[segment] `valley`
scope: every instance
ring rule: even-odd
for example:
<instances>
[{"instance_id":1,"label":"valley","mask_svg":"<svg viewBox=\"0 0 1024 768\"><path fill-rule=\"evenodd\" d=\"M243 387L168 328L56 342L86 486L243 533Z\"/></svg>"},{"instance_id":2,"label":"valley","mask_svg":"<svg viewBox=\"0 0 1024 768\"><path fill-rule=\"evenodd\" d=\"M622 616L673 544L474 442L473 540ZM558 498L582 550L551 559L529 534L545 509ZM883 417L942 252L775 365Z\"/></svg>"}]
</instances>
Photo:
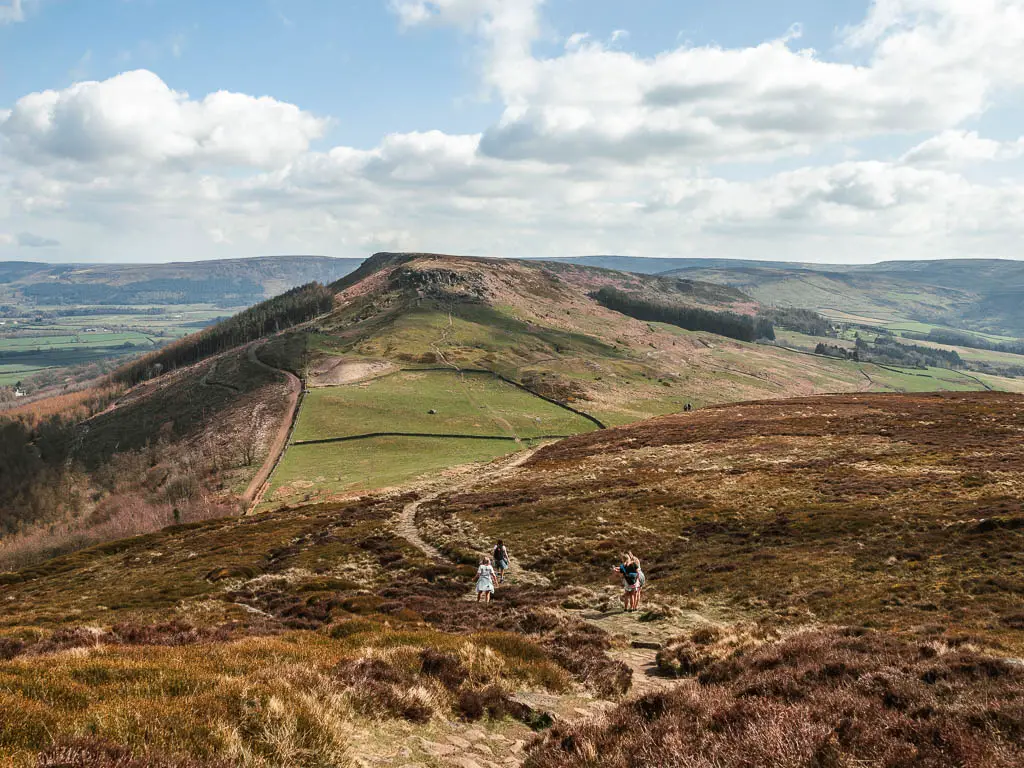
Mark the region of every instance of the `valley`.
<instances>
[{"instance_id":1,"label":"valley","mask_svg":"<svg viewBox=\"0 0 1024 768\"><path fill-rule=\"evenodd\" d=\"M114 369L121 358L151 351L236 313L257 302L311 281L330 283L356 268L359 261L318 257L269 257L193 263L134 265L51 265L28 262L0 262L0 388L19 385L18 390L29 394L59 383L82 383Z\"/></svg>"}]
</instances>

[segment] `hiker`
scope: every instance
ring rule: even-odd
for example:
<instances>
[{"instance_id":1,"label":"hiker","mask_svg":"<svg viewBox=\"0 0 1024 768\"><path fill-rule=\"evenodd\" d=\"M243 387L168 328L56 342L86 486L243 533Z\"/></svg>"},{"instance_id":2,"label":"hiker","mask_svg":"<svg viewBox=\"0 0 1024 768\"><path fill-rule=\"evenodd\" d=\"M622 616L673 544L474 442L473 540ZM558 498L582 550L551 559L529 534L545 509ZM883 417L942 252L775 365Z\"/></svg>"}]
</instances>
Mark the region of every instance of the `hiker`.
<instances>
[{"instance_id":1,"label":"hiker","mask_svg":"<svg viewBox=\"0 0 1024 768\"><path fill-rule=\"evenodd\" d=\"M634 593L634 602L633 609L638 611L641 600L642 594L646 584L646 575L644 574L640 560L630 552L628 555L636 566L638 579L637 586L638 587Z\"/></svg>"},{"instance_id":2,"label":"hiker","mask_svg":"<svg viewBox=\"0 0 1024 768\"><path fill-rule=\"evenodd\" d=\"M498 540L496 545L493 550L492 554L494 563L494 567L497 573L498 579L498 583L502 584L504 580L504 576L509 567L510 559L509 553L502 540Z\"/></svg>"},{"instance_id":3,"label":"hiker","mask_svg":"<svg viewBox=\"0 0 1024 768\"><path fill-rule=\"evenodd\" d=\"M622 557L622 563L611 570L622 577L624 589L622 600L625 611L632 612L637 601L636 598L640 588L640 577L639 568L630 552Z\"/></svg>"},{"instance_id":4,"label":"hiker","mask_svg":"<svg viewBox=\"0 0 1024 768\"><path fill-rule=\"evenodd\" d=\"M481 559L477 574L477 582L476 586L477 594L477 601L490 602L491 597L495 589L495 573L491 563L491 558L486 556Z\"/></svg>"}]
</instances>

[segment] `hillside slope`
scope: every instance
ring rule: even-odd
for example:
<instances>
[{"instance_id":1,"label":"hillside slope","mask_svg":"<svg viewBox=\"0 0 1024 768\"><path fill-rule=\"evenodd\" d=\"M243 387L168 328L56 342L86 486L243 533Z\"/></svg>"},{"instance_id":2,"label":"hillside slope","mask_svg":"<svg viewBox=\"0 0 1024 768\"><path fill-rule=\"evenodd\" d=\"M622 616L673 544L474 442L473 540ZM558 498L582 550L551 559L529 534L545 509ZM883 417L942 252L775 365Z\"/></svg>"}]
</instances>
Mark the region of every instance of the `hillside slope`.
<instances>
[{"instance_id":1,"label":"hillside slope","mask_svg":"<svg viewBox=\"0 0 1024 768\"><path fill-rule=\"evenodd\" d=\"M1019 597L1024 586L1020 396L976 394L936 396L837 396L714 408L571 438L518 461L471 467L387 494L185 526L108 544L0 577L0 757L16 765L143 765L380 766L585 766L598 747L606 765L628 768L638 753L661 765L712 758L724 768L778 763L851 765L887 759L888 764L1011 768L1020 763L1024 670L1005 659L1024 650ZM642 556L655 605L640 617L618 611L609 569L626 548ZM502 535L514 556L510 580L487 606L471 599L475 559Z\"/></svg>"},{"instance_id":2,"label":"hillside slope","mask_svg":"<svg viewBox=\"0 0 1024 768\"><path fill-rule=\"evenodd\" d=\"M626 549L640 554L659 594L700 600L784 622L826 621L899 629L954 626L1024 654L1020 597L1024 592L1024 513L1020 478L1024 467L1024 397L986 393L934 395L850 395L721 406L576 437L540 450L513 475L443 496L419 511L435 545L452 547L501 538L514 544L523 567L543 571L558 585L600 581L609 562Z\"/></svg>"},{"instance_id":3,"label":"hillside slope","mask_svg":"<svg viewBox=\"0 0 1024 768\"><path fill-rule=\"evenodd\" d=\"M982 388L982 382L953 371L904 372L736 340L711 333L633 319L601 305L594 293L607 289L662 305L753 318L760 305L738 290L699 281L619 272L570 264L480 259L438 254L378 254L334 285L336 309L299 330L273 339L265 350L282 367L303 372L308 388L332 390L329 396L307 398L299 415L297 437L274 477L262 508L340 498L403 482L463 461L488 460L520 449L540 438L561 436L716 403L832 392ZM563 420L548 412L551 402L572 414Z\"/></svg>"},{"instance_id":4,"label":"hillside slope","mask_svg":"<svg viewBox=\"0 0 1024 768\"><path fill-rule=\"evenodd\" d=\"M34 403L7 413L4 450L0 452L0 571L112 539L158 529L170 524L236 514L245 509L244 491L270 455L274 440L288 412L290 388L286 375L254 359L256 348L248 347L221 354L199 364L174 371L124 391L115 388L95 390L100 411L89 417L97 405L77 406L77 395Z\"/></svg>"},{"instance_id":5,"label":"hillside slope","mask_svg":"<svg viewBox=\"0 0 1024 768\"><path fill-rule=\"evenodd\" d=\"M70 520L83 535L95 517L90 493L108 507L111 487L141 495L159 513L128 516L161 520L234 507L264 460L278 467L260 499L260 509L339 499L395 485L466 462L491 460L547 440L717 403L833 392L980 389L981 381L953 371L898 371L864 363L796 352L660 323L638 321L601 305L593 294L606 289L673 307L752 318L759 304L734 288L671 277L644 276L575 265L478 259L424 254L379 254L326 290L316 285L292 291L132 364L111 377L117 386L143 385L123 393L118 406L80 426L60 426L67 450L51 457L55 473L78 472L75 482L57 486L79 489L56 502L40 480L29 495L39 510L27 517L37 524ZM107 482L102 493L95 484L118 463L150 452L150 465L162 464L170 469L130 488ZM288 430L289 398L299 385L285 376L300 377L312 393L302 401L291 440L278 466L276 455ZM171 465L180 458L192 467L183 477ZM247 356L257 350L259 361L280 371L260 369ZM231 445L215 449L202 435Z\"/></svg>"},{"instance_id":6,"label":"hillside slope","mask_svg":"<svg viewBox=\"0 0 1024 768\"><path fill-rule=\"evenodd\" d=\"M849 315L867 322L916 321L1003 335L1024 336L1024 304L1019 300L1024 288L1024 262L988 259L897 261L863 265L847 265L698 258L688 259L595 256L570 258L557 261L651 274L665 274L733 286L767 305L808 308L832 315Z\"/></svg>"}]
</instances>

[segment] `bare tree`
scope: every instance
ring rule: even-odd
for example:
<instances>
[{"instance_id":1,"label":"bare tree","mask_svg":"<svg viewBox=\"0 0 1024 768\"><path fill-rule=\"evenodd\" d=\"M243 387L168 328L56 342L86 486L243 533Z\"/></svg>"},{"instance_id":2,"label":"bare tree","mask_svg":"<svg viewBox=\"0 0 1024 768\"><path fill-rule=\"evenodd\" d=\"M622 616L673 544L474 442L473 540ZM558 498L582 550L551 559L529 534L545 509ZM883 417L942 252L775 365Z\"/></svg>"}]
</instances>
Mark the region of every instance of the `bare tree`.
<instances>
[{"instance_id":1,"label":"bare tree","mask_svg":"<svg viewBox=\"0 0 1024 768\"><path fill-rule=\"evenodd\" d=\"M242 454L242 459L245 466L250 466L254 463L259 452L259 447L261 434L262 418L262 413L265 408L264 404L259 404L253 410L247 428L243 431L241 448Z\"/></svg>"}]
</instances>

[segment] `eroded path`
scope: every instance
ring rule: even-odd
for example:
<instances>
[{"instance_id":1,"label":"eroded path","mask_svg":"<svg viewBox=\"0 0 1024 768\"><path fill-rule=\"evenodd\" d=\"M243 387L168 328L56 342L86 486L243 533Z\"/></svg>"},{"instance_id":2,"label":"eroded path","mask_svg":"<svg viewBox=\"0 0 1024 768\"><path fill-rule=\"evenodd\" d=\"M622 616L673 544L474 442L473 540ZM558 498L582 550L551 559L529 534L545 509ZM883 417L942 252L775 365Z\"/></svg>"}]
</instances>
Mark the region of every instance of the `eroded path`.
<instances>
[{"instance_id":1,"label":"eroded path","mask_svg":"<svg viewBox=\"0 0 1024 768\"><path fill-rule=\"evenodd\" d=\"M446 471L437 479L415 489L424 494L414 501L404 505L394 522L396 532L429 557L436 559L446 559L438 549L423 539L416 525L416 513L422 505L434 501L443 494L463 489L486 480L491 481L501 478L527 462L542 446L538 446L494 461L482 468L476 464L459 467Z\"/></svg>"},{"instance_id":2,"label":"eroded path","mask_svg":"<svg viewBox=\"0 0 1024 768\"><path fill-rule=\"evenodd\" d=\"M463 768L487 768L522 765L526 755L525 746L534 735L519 723L482 727L449 723L436 733L418 736L393 755L364 758L363 765L456 766ZM567 615L599 627L613 637L616 647L609 652L610 657L626 664L633 673L630 697L645 695L674 686L676 681L659 675L656 660L657 652L666 641L694 625L710 623L703 615L692 611L675 611L672 617L663 621L641 622L638 614L627 614L617 607L606 611L560 609ZM537 447L484 465L469 465L452 469L413 489L421 494L419 498L404 505L392 522L397 533L430 558L448 560L442 552L422 536L416 521L418 509L447 493L466 490L478 484L507 476L530 459L541 448ZM569 722L599 717L615 706L615 702L598 698L582 691L559 694L534 691L520 691L515 696L516 700L536 710L547 712L557 720ZM516 580L530 582L542 577L513 564L510 576ZM613 587L591 591L618 596ZM467 585L467 600L473 598Z\"/></svg>"}]
</instances>

